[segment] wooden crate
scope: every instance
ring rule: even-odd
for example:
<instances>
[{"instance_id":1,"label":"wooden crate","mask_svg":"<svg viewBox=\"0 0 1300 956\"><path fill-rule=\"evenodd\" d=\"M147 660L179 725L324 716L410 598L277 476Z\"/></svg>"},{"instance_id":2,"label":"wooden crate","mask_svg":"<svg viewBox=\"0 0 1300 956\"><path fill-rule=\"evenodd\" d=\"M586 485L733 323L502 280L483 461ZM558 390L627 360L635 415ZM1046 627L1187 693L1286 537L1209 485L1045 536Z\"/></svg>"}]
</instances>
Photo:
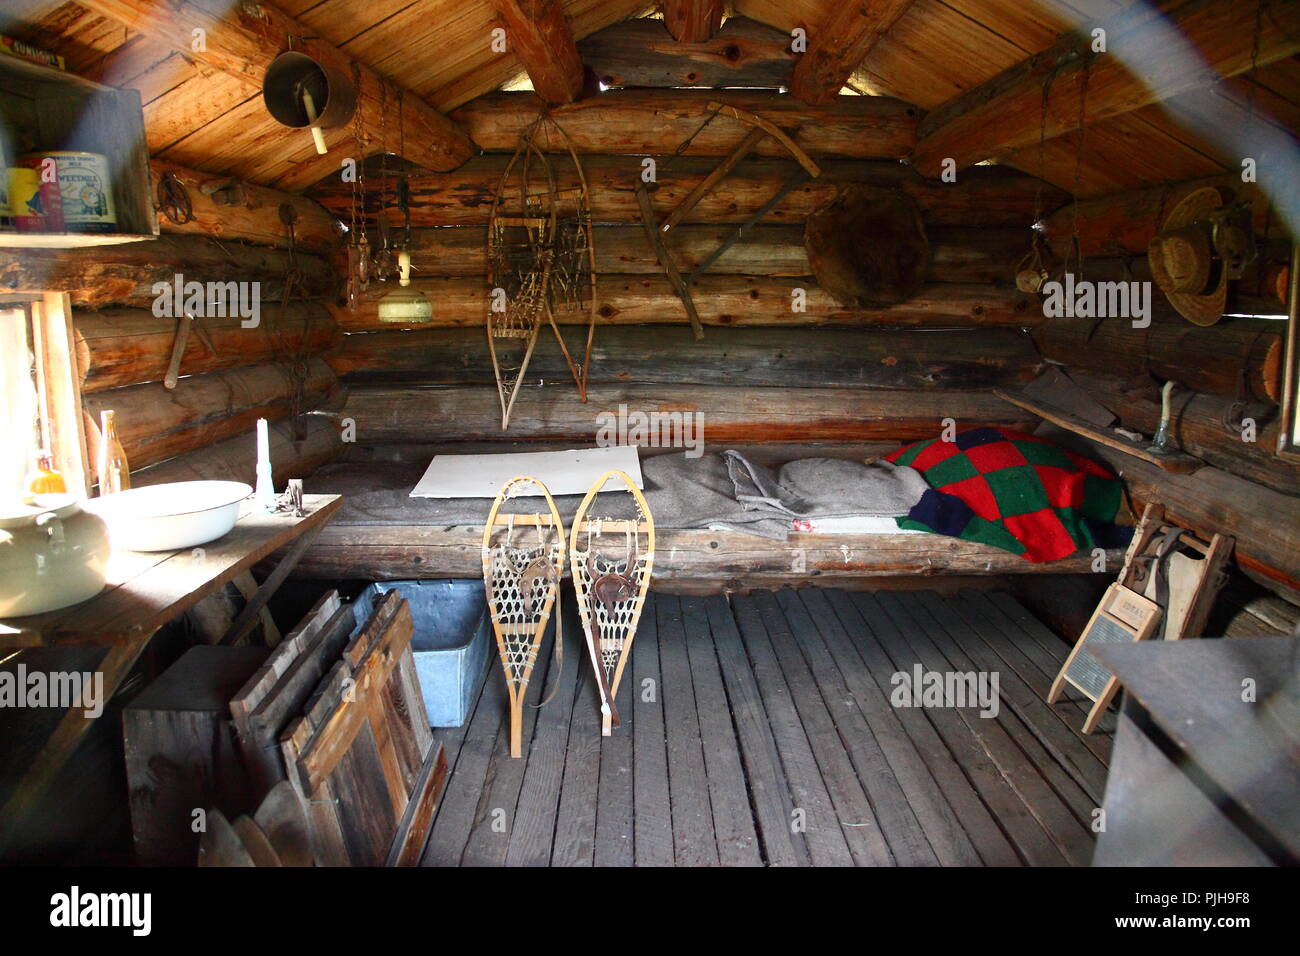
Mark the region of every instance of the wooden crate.
<instances>
[{"instance_id":1,"label":"wooden crate","mask_svg":"<svg viewBox=\"0 0 1300 956\"><path fill-rule=\"evenodd\" d=\"M230 817L254 810L263 795L254 791L237 749L229 708L230 698L264 662L268 649L255 647L194 646L122 710L123 734L130 807L137 862L148 865L194 865L200 834L194 830L195 811L217 808Z\"/></svg>"},{"instance_id":2,"label":"wooden crate","mask_svg":"<svg viewBox=\"0 0 1300 956\"><path fill-rule=\"evenodd\" d=\"M0 233L0 247L57 248L116 244L155 238L159 233L152 188L140 95L137 90L110 88L79 76L9 56L0 56L0 125L7 137L6 150L17 153L56 150L81 150L105 155L109 164L118 229L111 233Z\"/></svg>"}]
</instances>

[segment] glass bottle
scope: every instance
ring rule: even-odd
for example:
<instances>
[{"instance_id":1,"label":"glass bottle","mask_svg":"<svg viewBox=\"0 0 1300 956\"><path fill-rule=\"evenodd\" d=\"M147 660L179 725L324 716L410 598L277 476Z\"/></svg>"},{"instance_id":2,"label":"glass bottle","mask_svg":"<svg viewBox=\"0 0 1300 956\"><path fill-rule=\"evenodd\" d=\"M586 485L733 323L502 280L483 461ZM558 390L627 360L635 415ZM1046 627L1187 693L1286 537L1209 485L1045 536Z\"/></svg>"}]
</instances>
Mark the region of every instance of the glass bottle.
<instances>
[{"instance_id":1,"label":"glass bottle","mask_svg":"<svg viewBox=\"0 0 1300 956\"><path fill-rule=\"evenodd\" d=\"M130 472L125 452L117 434L115 416L115 411L106 410L101 413L101 433L97 466L97 478L100 496L130 489Z\"/></svg>"},{"instance_id":2,"label":"glass bottle","mask_svg":"<svg viewBox=\"0 0 1300 956\"><path fill-rule=\"evenodd\" d=\"M26 492L33 494L66 493L66 485L62 475L55 469L52 454L45 450L40 450L34 457L32 467L25 479Z\"/></svg>"}]
</instances>

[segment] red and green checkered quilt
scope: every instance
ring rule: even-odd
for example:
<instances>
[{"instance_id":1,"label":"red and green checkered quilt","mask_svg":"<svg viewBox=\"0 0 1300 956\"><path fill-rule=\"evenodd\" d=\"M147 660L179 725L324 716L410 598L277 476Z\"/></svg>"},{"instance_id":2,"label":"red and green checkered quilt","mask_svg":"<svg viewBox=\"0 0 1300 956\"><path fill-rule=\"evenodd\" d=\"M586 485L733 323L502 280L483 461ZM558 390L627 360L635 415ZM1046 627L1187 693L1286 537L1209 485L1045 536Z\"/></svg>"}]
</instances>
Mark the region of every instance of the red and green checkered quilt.
<instances>
[{"instance_id":1,"label":"red and green checkered quilt","mask_svg":"<svg viewBox=\"0 0 1300 956\"><path fill-rule=\"evenodd\" d=\"M885 457L887 461L911 467L922 473L930 487L905 517L897 518L898 526L982 542L1013 552L1034 563L1055 560L1083 549L1124 547L1134 530L1114 523L1124 505L1121 481L1103 466L1044 439L1005 428L983 427L959 432L951 442L938 439L911 444Z\"/></svg>"}]
</instances>

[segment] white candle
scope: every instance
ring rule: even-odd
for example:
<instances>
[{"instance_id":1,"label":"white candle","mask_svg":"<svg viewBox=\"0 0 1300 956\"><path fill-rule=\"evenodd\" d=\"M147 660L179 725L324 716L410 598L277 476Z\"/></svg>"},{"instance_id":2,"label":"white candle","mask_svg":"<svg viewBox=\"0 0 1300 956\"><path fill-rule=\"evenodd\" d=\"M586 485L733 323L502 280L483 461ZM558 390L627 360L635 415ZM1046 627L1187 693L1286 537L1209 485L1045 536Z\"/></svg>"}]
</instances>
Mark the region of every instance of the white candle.
<instances>
[{"instance_id":1,"label":"white candle","mask_svg":"<svg viewBox=\"0 0 1300 956\"><path fill-rule=\"evenodd\" d=\"M257 455L255 499L259 507L268 512L275 510L275 497L269 448L268 421L260 418L257 422Z\"/></svg>"}]
</instances>

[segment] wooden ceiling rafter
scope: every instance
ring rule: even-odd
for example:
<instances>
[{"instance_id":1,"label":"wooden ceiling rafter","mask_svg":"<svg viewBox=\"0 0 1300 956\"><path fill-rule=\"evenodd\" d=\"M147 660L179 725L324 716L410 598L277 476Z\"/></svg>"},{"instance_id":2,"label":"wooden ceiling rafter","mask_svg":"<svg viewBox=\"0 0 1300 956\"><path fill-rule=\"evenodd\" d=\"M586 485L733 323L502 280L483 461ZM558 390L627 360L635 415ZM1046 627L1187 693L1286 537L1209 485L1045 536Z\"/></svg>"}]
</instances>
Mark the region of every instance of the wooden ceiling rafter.
<instances>
[{"instance_id":1,"label":"wooden ceiling rafter","mask_svg":"<svg viewBox=\"0 0 1300 956\"><path fill-rule=\"evenodd\" d=\"M722 26L724 7L723 0L663 0L662 7L664 25L676 41L690 43L703 43L712 38Z\"/></svg>"},{"instance_id":2,"label":"wooden ceiling rafter","mask_svg":"<svg viewBox=\"0 0 1300 956\"><path fill-rule=\"evenodd\" d=\"M789 88L792 95L809 103L824 104L839 94L854 72L878 42L910 8L915 0L861 0L857 3L838 3L827 19L816 28L808 30L808 47L796 62L791 74Z\"/></svg>"},{"instance_id":3,"label":"wooden ceiling rafter","mask_svg":"<svg viewBox=\"0 0 1300 956\"><path fill-rule=\"evenodd\" d=\"M1255 62L1261 67L1300 51L1300 5L1272 3L1267 0L1191 0L1164 16L1141 3L1103 22L1108 45L1106 54L1088 54L1091 39L1088 27L1064 36L1052 48L1029 58L933 110L922 123L912 161L924 175L937 176L945 159L952 158L960 169L1007 150L1022 149L1037 143L1041 130L1048 140L1080 129L1080 104L1085 82L1088 93L1083 126L1117 117L1250 70L1257 9L1266 3ZM1044 81L1053 74L1044 121L1042 105Z\"/></svg>"},{"instance_id":4,"label":"wooden ceiling rafter","mask_svg":"<svg viewBox=\"0 0 1300 956\"><path fill-rule=\"evenodd\" d=\"M559 0L491 0L504 26L510 47L528 74L535 93L549 104L572 103L581 97L584 85L584 66L562 4Z\"/></svg>"},{"instance_id":5,"label":"wooden ceiling rafter","mask_svg":"<svg viewBox=\"0 0 1300 956\"><path fill-rule=\"evenodd\" d=\"M464 162L476 149L466 132L414 93L407 92L366 64L354 60L286 14L267 4L235 6L225 17L215 16L195 0L79 0L87 9L123 24L130 30L159 39L196 60L220 70L259 90L267 67L293 41L294 49L359 80L357 108L369 139L367 156L381 148L373 133L382 127L384 111L395 113L393 100L402 93L408 160L431 169L452 169ZM285 189L303 188L339 168L339 157L334 151L321 157L308 148L298 163L276 183ZM327 141L332 147L353 141L351 127L327 131ZM196 29L205 30L203 49L193 50Z\"/></svg>"}]
</instances>

